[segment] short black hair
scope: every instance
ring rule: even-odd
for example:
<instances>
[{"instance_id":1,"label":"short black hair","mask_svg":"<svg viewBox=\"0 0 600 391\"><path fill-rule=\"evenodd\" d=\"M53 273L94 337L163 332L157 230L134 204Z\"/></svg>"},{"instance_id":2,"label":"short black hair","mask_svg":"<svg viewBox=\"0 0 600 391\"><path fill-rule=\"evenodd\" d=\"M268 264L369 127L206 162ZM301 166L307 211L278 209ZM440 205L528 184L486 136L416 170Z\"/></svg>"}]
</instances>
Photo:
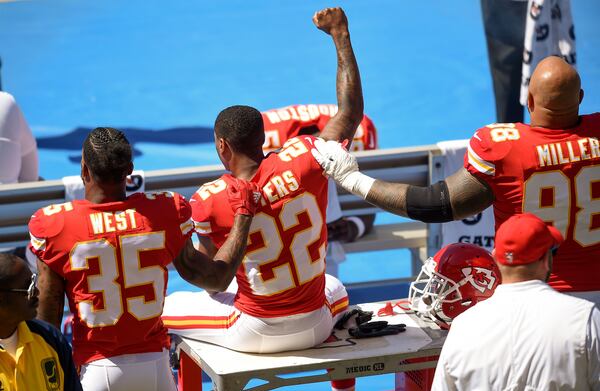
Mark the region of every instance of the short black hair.
<instances>
[{"instance_id":1,"label":"short black hair","mask_svg":"<svg viewBox=\"0 0 600 391\"><path fill-rule=\"evenodd\" d=\"M251 154L257 151L262 151L262 146L265 140L264 125L261 114L258 110L250 106L236 105L227 108L221 111L216 119L214 129L217 137L225 139L236 152Z\"/></svg>"},{"instance_id":2,"label":"short black hair","mask_svg":"<svg viewBox=\"0 0 600 391\"><path fill-rule=\"evenodd\" d=\"M90 171L94 178L100 182L109 183L118 183L124 180L129 173L132 163L132 151L131 146L124 133L117 129L109 127L97 127L90 132L84 142L83 147L83 158Z\"/></svg>"}]
</instances>

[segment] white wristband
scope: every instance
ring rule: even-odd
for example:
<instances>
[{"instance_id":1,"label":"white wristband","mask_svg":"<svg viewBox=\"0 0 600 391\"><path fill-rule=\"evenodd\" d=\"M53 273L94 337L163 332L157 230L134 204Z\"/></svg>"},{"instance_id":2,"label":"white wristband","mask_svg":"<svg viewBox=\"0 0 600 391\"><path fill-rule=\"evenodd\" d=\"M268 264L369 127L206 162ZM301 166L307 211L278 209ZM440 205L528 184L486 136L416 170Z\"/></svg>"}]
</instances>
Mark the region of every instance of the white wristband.
<instances>
[{"instance_id":1,"label":"white wristband","mask_svg":"<svg viewBox=\"0 0 600 391\"><path fill-rule=\"evenodd\" d=\"M358 171L355 171L346 176L340 185L346 190L352 193L360 196L365 200L372 186L375 181L375 179L368 176Z\"/></svg>"},{"instance_id":2,"label":"white wristband","mask_svg":"<svg viewBox=\"0 0 600 391\"><path fill-rule=\"evenodd\" d=\"M364 234L366 229L364 222L359 217L355 216L350 216L346 218L347 220L353 222L357 227L358 232L356 237L355 239L361 238Z\"/></svg>"}]
</instances>

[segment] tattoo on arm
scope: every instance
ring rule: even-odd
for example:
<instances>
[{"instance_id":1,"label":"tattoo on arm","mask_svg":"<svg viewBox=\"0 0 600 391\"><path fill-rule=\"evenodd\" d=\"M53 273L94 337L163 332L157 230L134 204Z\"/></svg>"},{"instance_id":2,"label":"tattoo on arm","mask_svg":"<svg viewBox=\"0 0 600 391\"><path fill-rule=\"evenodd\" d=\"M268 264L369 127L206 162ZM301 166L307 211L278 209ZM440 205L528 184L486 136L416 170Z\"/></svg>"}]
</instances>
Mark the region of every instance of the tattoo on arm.
<instances>
[{"instance_id":1,"label":"tattoo on arm","mask_svg":"<svg viewBox=\"0 0 600 391\"><path fill-rule=\"evenodd\" d=\"M216 247L210 238L201 235L197 235L198 239L198 244L197 248L199 251L207 256L212 259L214 258L217 251Z\"/></svg>"},{"instance_id":2,"label":"tattoo on arm","mask_svg":"<svg viewBox=\"0 0 600 391\"><path fill-rule=\"evenodd\" d=\"M471 174L464 168L445 179L448 189L452 211L453 220L459 220L480 212L488 207L493 203L494 197L492 190L489 186ZM392 183L376 180L370 190L366 198L368 202L387 211L401 216L408 217L407 210L407 192L409 185L400 183Z\"/></svg>"},{"instance_id":3,"label":"tattoo on arm","mask_svg":"<svg viewBox=\"0 0 600 391\"><path fill-rule=\"evenodd\" d=\"M455 220L463 219L480 212L484 210L492 204L494 200L494 195L492 190L487 184L471 174L464 168L463 168L445 179L448 187L453 214Z\"/></svg>"},{"instance_id":4,"label":"tattoo on arm","mask_svg":"<svg viewBox=\"0 0 600 391\"><path fill-rule=\"evenodd\" d=\"M221 291L225 290L234 277L243 259L245 253L252 217L238 214L235 218L234 224L223 246L218 250L213 259L195 249L191 240L188 241L183 249L174 261L174 265L181 276L187 281L199 287L210 290Z\"/></svg>"},{"instance_id":5,"label":"tattoo on arm","mask_svg":"<svg viewBox=\"0 0 600 391\"><path fill-rule=\"evenodd\" d=\"M406 194L409 185L400 183L392 183L379 180L376 180L370 190L366 198L366 201L391 213L402 216L407 217L406 204Z\"/></svg>"},{"instance_id":6,"label":"tattoo on arm","mask_svg":"<svg viewBox=\"0 0 600 391\"><path fill-rule=\"evenodd\" d=\"M39 304L37 314L37 318L45 321L60 329L61 322L63 314L65 287L65 283L61 276L57 274L46 264L38 259L37 264L39 276L38 282L39 298Z\"/></svg>"},{"instance_id":7,"label":"tattoo on arm","mask_svg":"<svg viewBox=\"0 0 600 391\"><path fill-rule=\"evenodd\" d=\"M338 112L327 124L319 136L325 139L339 141L345 139L352 141L357 128L363 117L363 111L364 107L359 69L356 60L352 47L348 30L345 30L332 34L337 54L337 67L336 90L338 105Z\"/></svg>"}]
</instances>

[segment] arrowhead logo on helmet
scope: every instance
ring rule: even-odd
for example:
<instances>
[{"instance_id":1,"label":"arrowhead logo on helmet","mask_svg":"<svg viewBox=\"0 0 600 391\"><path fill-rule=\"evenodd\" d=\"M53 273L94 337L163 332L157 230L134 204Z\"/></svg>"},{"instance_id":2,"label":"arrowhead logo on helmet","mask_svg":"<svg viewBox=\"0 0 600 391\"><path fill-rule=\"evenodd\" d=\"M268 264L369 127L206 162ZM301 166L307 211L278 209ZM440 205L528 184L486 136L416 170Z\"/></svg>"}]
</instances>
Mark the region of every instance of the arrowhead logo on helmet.
<instances>
[{"instance_id":1,"label":"arrowhead logo on helmet","mask_svg":"<svg viewBox=\"0 0 600 391\"><path fill-rule=\"evenodd\" d=\"M432 320L444 327L448 327L455 317L477 303L490 297L501 280L500 271L490 253L483 248L472 244L464 243L454 243L443 248L425 262L418 276L411 284L409 291L410 308L422 317Z\"/></svg>"},{"instance_id":2,"label":"arrowhead logo on helmet","mask_svg":"<svg viewBox=\"0 0 600 391\"><path fill-rule=\"evenodd\" d=\"M476 289L483 294L487 289L491 290L495 283L496 279L492 273L492 271L488 269L480 267L467 267L462 269L462 272L465 277L464 281L469 283Z\"/></svg>"}]
</instances>

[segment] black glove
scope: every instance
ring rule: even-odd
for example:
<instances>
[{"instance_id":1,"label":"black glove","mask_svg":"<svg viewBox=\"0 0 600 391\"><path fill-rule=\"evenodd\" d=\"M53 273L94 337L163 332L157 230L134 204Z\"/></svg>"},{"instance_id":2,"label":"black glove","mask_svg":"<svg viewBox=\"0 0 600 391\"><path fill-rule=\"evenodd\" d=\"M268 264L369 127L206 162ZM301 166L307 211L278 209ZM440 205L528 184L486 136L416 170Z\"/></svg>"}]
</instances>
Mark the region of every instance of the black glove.
<instances>
[{"instance_id":1,"label":"black glove","mask_svg":"<svg viewBox=\"0 0 600 391\"><path fill-rule=\"evenodd\" d=\"M358 308L355 308L350 311L346 312L336 323L334 327L339 330L345 329L345 325L349 319L356 315L356 324L359 325L368 322L372 319L373 315L373 311L364 311Z\"/></svg>"},{"instance_id":2,"label":"black glove","mask_svg":"<svg viewBox=\"0 0 600 391\"><path fill-rule=\"evenodd\" d=\"M376 337L388 335L393 335L397 334L406 330L406 324L401 324L391 325L386 321L372 321L366 323L360 324L355 328L350 328L348 331L351 336L359 339L364 338Z\"/></svg>"}]
</instances>

